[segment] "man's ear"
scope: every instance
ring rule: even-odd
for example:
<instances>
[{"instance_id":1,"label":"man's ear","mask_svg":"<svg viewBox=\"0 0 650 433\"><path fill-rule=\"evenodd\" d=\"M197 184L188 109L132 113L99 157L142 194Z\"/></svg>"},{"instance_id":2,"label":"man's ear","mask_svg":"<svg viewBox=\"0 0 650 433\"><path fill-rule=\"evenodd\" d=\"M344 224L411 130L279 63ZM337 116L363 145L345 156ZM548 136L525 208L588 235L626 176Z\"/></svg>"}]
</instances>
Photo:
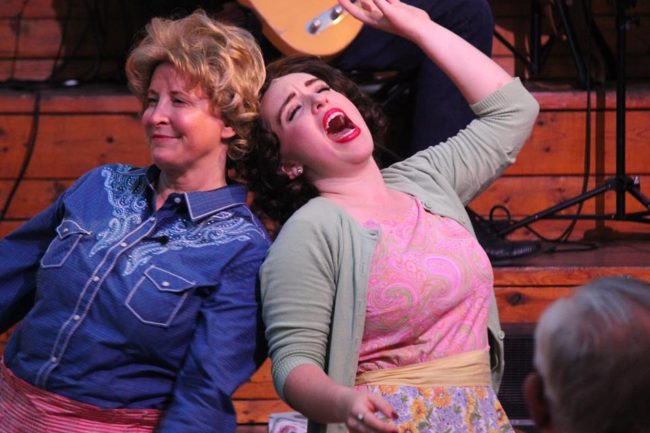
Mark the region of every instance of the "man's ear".
<instances>
[{"instance_id":1,"label":"man's ear","mask_svg":"<svg viewBox=\"0 0 650 433\"><path fill-rule=\"evenodd\" d=\"M281 163L280 170L285 174L292 180L293 180L303 174L303 168L300 164L294 163Z\"/></svg>"},{"instance_id":2,"label":"man's ear","mask_svg":"<svg viewBox=\"0 0 650 433\"><path fill-rule=\"evenodd\" d=\"M536 371L530 373L526 378L523 385L524 396L528 406L531 417L539 429L550 431L552 430L552 416L550 406L545 394L543 378Z\"/></svg>"}]
</instances>

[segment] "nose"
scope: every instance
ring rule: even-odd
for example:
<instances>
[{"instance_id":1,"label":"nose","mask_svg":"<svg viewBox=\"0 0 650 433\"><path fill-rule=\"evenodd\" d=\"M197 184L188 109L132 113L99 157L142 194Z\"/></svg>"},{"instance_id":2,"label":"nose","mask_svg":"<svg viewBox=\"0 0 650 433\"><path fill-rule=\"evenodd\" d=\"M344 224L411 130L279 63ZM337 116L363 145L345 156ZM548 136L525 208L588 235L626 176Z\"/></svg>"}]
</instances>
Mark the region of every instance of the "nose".
<instances>
[{"instance_id":1,"label":"nose","mask_svg":"<svg viewBox=\"0 0 650 433\"><path fill-rule=\"evenodd\" d=\"M312 101L311 107L312 105L312 111L314 114L316 113L328 103L328 99L326 93L322 92L318 93L314 93L312 97Z\"/></svg>"},{"instance_id":2,"label":"nose","mask_svg":"<svg viewBox=\"0 0 650 433\"><path fill-rule=\"evenodd\" d=\"M159 101L154 105L149 107L147 111L149 111L148 122L153 125L156 125L168 123L169 115L168 111L167 106L163 101Z\"/></svg>"}]
</instances>

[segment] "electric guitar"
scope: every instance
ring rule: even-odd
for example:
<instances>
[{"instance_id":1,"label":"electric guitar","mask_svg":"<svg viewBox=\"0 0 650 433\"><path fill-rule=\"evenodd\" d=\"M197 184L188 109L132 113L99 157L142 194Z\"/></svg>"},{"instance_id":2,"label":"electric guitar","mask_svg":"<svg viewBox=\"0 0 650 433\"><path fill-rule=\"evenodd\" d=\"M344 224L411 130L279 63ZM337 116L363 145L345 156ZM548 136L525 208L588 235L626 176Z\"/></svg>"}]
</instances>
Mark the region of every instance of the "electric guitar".
<instances>
[{"instance_id":1,"label":"electric guitar","mask_svg":"<svg viewBox=\"0 0 650 433\"><path fill-rule=\"evenodd\" d=\"M286 55L293 54L303 54L319 56L325 58L334 56L343 50L354 39L361 29L363 23L353 17L340 6L336 0L237 0L240 4L252 10L262 23L262 32L276 48Z\"/></svg>"}]
</instances>

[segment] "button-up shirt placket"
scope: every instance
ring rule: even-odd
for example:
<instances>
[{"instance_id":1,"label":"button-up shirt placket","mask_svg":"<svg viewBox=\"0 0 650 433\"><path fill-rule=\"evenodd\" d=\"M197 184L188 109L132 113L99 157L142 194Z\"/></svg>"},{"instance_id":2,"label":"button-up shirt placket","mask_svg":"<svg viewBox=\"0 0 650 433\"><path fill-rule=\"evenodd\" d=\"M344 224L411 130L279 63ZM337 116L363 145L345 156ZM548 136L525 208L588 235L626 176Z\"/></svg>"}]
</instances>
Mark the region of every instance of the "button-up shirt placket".
<instances>
[{"instance_id":1,"label":"button-up shirt placket","mask_svg":"<svg viewBox=\"0 0 650 433\"><path fill-rule=\"evenodd\" d=\"M65 351L72 336L82 323L104 281L114 269L120 256L127 252L130 247L154 231L156 224L156 217L150 217L108 249L89 278L80 294L75 307L69 318L63 324L59 330L49 358L39 370L36 379L36 386L45 388L49 374L56 368Z\"/></svg>"}]
</instances>

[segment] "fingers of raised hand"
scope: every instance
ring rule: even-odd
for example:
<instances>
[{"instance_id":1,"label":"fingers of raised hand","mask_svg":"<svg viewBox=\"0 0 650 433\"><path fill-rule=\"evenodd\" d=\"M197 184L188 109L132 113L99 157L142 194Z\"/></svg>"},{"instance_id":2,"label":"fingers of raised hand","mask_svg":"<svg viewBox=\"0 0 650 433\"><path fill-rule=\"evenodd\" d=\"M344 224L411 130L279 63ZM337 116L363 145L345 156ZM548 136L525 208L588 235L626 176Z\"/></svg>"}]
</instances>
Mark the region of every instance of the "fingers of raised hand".
<instances>
[{"instance_id":1,"label":"fingers of raised hand","mask_svg":"<svg viewBox=\"0 0 650 433\"><path fill-rule=\"evenodd\" d=\"M340 5L344 7L349 14L367 24L377 25L377 23L384 15L375 7L372 0L339 0Z\"/></svg>"}]
</instances>

